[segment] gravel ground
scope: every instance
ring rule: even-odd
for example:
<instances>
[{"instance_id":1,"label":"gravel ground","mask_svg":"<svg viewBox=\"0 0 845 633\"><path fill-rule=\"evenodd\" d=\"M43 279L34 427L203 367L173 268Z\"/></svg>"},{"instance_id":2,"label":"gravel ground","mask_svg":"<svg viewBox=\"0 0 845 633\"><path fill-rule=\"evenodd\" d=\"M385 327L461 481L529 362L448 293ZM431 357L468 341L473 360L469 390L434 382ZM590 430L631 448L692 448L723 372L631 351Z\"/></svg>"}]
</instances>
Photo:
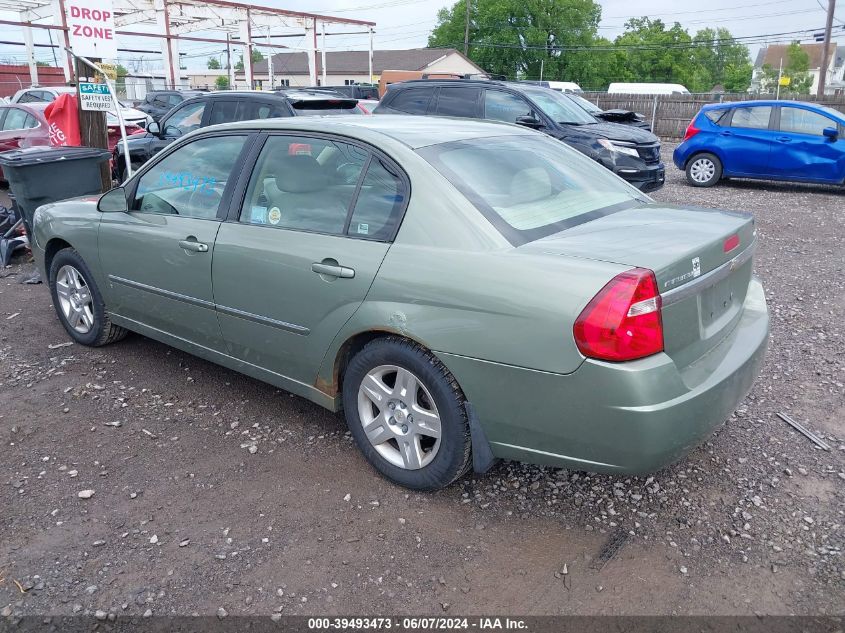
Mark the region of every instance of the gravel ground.
<instances>
[{"instance_id":1,"label":"gravel ground","mask_svg":"<svg viewBox=\"0 0 845 633\"><path fill-rule=\"evenodd\" d=\"M356 451L341 419L299 398L135 335L114 346L92 349L70 344L53 313L46 287L20 284L32 267L22 259L0 273L0 591L0 615L94 613L109 614L519 613L524 614L845 614L845 397L845 343L840 325L845 319L845 207L842 189L732 181L709 190L691 189L667 160L668 184L653 196L660 201L754 211L761 236L756 268L766 287L772 318L772 339L763 375L735 415L708 441L685 460L648 478L621 478L508 463L435 494L410 494L378 478ZM822 451L774 415L784 411L826 439L832 451Z\"/></svg>"}]
</instances>

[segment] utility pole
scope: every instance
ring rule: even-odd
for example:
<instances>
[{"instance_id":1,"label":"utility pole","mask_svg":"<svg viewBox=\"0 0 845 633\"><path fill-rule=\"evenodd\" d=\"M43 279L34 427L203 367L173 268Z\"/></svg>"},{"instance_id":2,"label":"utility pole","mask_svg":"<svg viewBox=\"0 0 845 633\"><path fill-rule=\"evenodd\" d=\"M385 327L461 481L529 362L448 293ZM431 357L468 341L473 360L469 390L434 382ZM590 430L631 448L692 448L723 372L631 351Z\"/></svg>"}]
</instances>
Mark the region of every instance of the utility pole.
<instances>
[{"instance_id":1,"label":"utility pole","mask_svg":"<svg viewBox=\"0 0 845 633\"><path fill-rule=\"evenodd\" d=\"M106 113L102 111L91 111L82 109L79 82L87 79L94 82L94 71L79 59L75 57L75 72L77 79L77 90L78 116L80 128L80 134L82 145L86 147L108 149L108 135L106 119ZM107 192L111 187L111 176L108 161L100 163L102 190ZM102 60L97 58L89 60L98 64Z\"/></svg>"},{"instance_id":2,"label":"utility pole","mask_svg":"<svg viewBox=\"0 0 845 633\"><path fill-rule=\"evenodd\" d=\"M470 0L465 0L466 6L465 26L464 43L464 55L468 57L469 35L470 11Z\"/></svg>"},{"instance_id":3,"label":"utility pole","mask_svg":"<svg viewBox=\"0 0 845 633\"><path fill-rule=\"evenodd\" d=\"M226 37L226 61L227 76L229 83L229 88L230 90L234 89L233 80L233 73L231 67L231 57L230 36L227 30Z\"/></svg>"},{"instance_id":4,"label":"utility pole","mask_svg":"<svg viewBox=\"0 0 845 633\"><path fill-rule=\"evenodd\" d=\"M828 0L828 8L822 59L822 64L820 70L817 95L820 98L824 97L826 84L826 78L830 57L830 51L832 27L835 9L835 0Z\"/></svg>"}]
</instances>

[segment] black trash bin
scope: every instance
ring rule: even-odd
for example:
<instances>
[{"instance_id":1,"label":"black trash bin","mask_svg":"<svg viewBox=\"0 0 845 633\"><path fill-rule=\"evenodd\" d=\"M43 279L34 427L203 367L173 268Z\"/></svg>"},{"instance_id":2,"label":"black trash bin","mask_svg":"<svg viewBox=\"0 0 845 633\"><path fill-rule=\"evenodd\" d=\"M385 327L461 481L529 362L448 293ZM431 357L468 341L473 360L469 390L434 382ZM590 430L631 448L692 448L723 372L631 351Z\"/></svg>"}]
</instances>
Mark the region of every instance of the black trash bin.
<instances>
[{"instance_id":1,"label":"black trash bin","mask_svg":"<svg viewBox=\"0 0 845 633\"><path fill-rule=\"evenodd\" d=\"M23 218L27 235L31 235L32 218L36 208L42 205L79 196L98 194L102 191L100 164L111 157L111 153L105 149L80 147L61 147L35 146L0 153L0 165Z\"/></svg>"}]
</instances>

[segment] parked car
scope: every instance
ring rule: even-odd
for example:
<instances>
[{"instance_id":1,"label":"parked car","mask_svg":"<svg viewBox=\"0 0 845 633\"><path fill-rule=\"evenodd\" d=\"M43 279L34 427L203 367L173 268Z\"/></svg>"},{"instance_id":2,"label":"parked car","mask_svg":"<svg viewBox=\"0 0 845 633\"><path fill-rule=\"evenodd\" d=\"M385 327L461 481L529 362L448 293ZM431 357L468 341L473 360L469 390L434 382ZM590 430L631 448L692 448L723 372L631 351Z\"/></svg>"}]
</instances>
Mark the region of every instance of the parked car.
<instances>
[{"instance_id":1,"label":"parked car","mask_svg":"<svg viewBox=\"0 0 845 633\"><path fill-rule=\"evenodd\" d=\"M686 172L687 181L693 186L708 187L716 184L723 177L734 177L839 184L845 184L845 114L832 108L815 104L790 101L748 101L704 106L687 128L683 142L677 147L673 155L675 165Z\"/></svg>"},{"instance_id":2,"label":"parked car","mask_svg":"<svg viewBox=\"0 0 845 633\"><path fill-rule=\"evenodd\" d=\"M379 104L378 100L367 99L365 100L358 100L358 107L363 110L367 114L372 114L374 110Z\"/></svg>"},{"instance_id":3,"label":"parked car","mask_svg":"<svg viewBox=\"0 0 845 633\"><path fill-rule=\"evenodd\" d=\"M636 83L616 82L609 85L608 90L608 94L636 94L659 95L690 94L689 90L684 86L680 84L666 83Z\"/></svg>"},{"instance_id":4,"label":"parked car","mask_svg":"<svg viewBox=\"0 0 845 633\"><path fill-rule=\"evenodd\" d=\"M71 86L52 86L48 87L42 87L22 89L15 93L11 100L11 103L23 103L27 104L40 103L49 103L55 100L58 95L67 93L76 94L76 88ZM125 122L145 128L152 118L144 112L133 108L128 108L120 105L120 112ZM112 112L116 114L116 110L112 108Z\"/></svg>"},{"instance_id":5,"label":"parked car","mask_svg":"<svg viewBox=\"0 0 845 633\"><path fill-rule=\"evenodd\" d=\"M25 104L19 103L12 105L0 105L0 152L26 147L52 145L49 127L45 114L48 103L31 103ZM116 144L121 138L119 125L112 114L108 113L107 121L108 129L108 149L113 150ZM143 132L142 128L130 124L126 126L127 135ZM2 169L0 169L0 180L4 180Z\"/></svg>"},{"instance_id":6,"label":"parked car","mask_svg":"<svg viewBox=\"0 0 845 633\"><path fill-rule=\"evenodd\" d=\"M135 137L129 142L130 162L134 170L178 138L194 130L211 125L235 121L319 114L323 115L346 114L360 115L365 113L358 109L356 100L314 91L288 89L274 92L250 91L224 91L202 94L187 100L172 110L158 122L151 123L147 128L147 134ZM125 164L122 144L115 149L113 161L116 179L121 180L125 179Z\"/></svg>"},{"instance_id":7,"label":"parked car","mask_svg":"<svg viewBox=\"0 0 845 633\"><path fill-rule=\"evenodd\" d=\"M637 113L632 111L621 109L602 110L599 106L577 94L569 93L565 95L586 111L598 119L605 121L638 127L651 132L651 126L643 114Z\"/></svg>"},{"instance_id":8,"label":"parked car","mask_svg":"<svg viewBox=\"0 0 845 633\"><path fill-rule=\"evenodd\" d=\"M155 121L159 120L162 116L187 99L203 94L198 91L158 90L148 92L143 100L137 107L138 110L147 114Z\"/></svg>"},{"instance_id":9,"label":"parked car","mask_svg":"<svg viewBox=\"0 0 845 633\"><path fill-rule=\"evenodd\" d=\"M560 92L567 93L581 93L583 92L580 86L576 82L556 81L534 81L527 80L523 82L544 87Z\"/></svg>"},{"instance_id":10,"label":"parked car","mask_svg":"<svg viewBox=\"0 0 845 633\"><path fill-rule=\"evenodd\" d=\"M325 91L360 100L379 100L378 89L378 85L362 84L352 84L350 85L322 86L313 86L305 89L311 91Z\"/></svg>"},{"instance_id":11,"label":"parked car","mask_svg":"<svg viewBox=\"0 0 845 633\"><path fill-rule=\"evenodd\" d=\"M756 236L752 215L658 204L579 153L542 134L515 125L426 117L360 116L253 120L196 130L167 148L124 184L104 195L39 207L34 216L34 258L46 278L59 319L73 341L94 346L115 342L132 330L289 391L345 415L351 433L366 458L388 479L416 490L446 486L472 467L484 472L497 457L616 474L652 472L686 453L732 413L759 372L767 343L768 317L762 285L751 275Z\"/></svg>"},{"instance_id":12,"label":"parked car","mask_svg":"<svg viewBox=\"0 0 845 633\"><path fill-rule=\"evenodd\" d=\"M665 178L665 169L660 157L660 143L658 138L649 132L629 126L600 121L573 102L568 96L549 89L524 83L483 80L412 80L391 85L373 114L421 114L443 116L478 118L513 123L542 131L581 151L643 191L653 191L663 186Z\"/></svg>"}]
</instances>

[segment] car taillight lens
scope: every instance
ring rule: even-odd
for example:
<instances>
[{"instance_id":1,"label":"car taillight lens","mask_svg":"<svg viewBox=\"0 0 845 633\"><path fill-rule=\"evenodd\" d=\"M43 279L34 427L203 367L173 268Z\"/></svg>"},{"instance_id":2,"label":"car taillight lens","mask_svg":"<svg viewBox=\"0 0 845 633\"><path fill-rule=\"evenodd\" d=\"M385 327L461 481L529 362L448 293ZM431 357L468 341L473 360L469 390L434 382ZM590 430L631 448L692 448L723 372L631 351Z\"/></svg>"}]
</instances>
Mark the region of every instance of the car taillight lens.
<instances>
[{"instance_id":1,"label":"car taillight lens","mask_svg":"<svg viewBox=\"0 0 845 633\"><path fill-rule=\"evenodd\" d=\"M686 129L683 141L685 141L691 138L697 134L701 131L699 128L695 127L695 118L689 124Z\"/></svg>"},{"instance_id":2,"label":"car taillight lens","mask_svg":"<svg viewBox=\"0 0 845 633\"><path fill-rule=\"evenodd\" d=\"M661 299L654 273L650 270L638 268L617 275L594 297L577 318L574 327L574 337L579 350L586 357L611 361L628 361L648 356L663 351L664 347L661 313Z\"/></svg>"}]
</instances>

